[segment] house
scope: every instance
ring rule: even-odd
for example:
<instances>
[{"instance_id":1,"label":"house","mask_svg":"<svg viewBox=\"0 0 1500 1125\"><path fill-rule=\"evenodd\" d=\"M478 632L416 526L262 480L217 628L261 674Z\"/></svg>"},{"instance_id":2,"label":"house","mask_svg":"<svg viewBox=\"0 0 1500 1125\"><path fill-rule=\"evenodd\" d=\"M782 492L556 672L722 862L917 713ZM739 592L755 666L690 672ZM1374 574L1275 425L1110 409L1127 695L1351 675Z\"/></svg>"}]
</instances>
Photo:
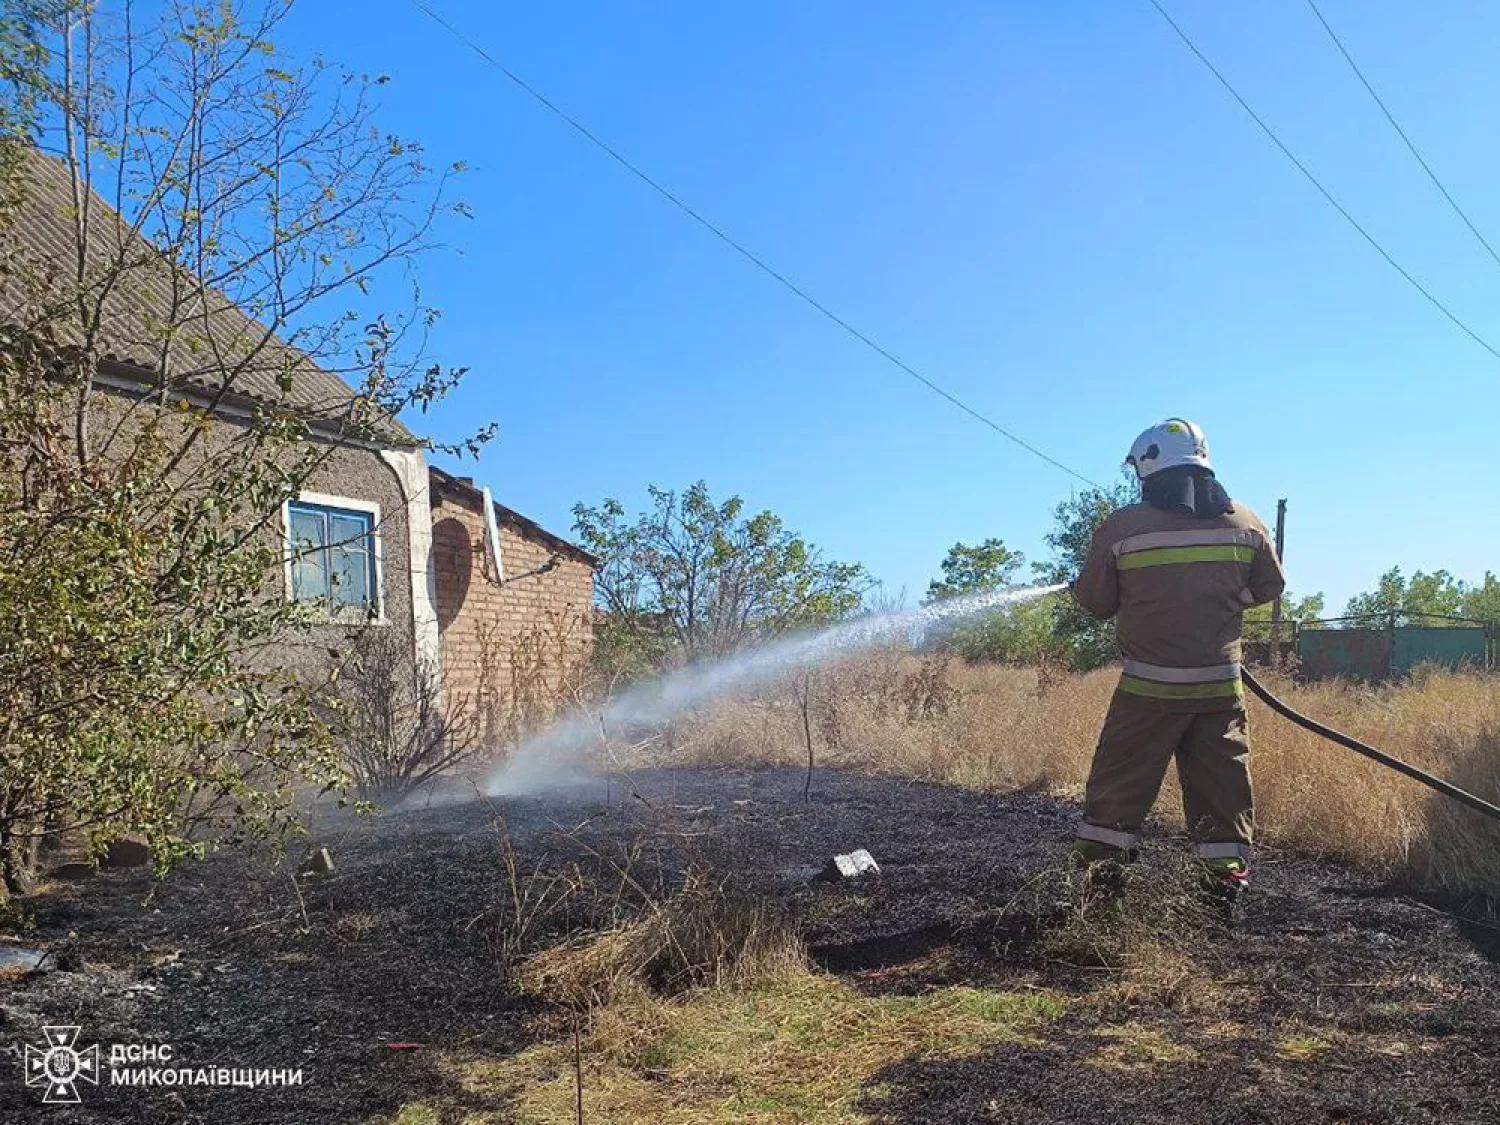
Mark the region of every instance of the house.
<instances>
[{"instance_id":1,"label":"house","mask_svg":"<svg viewBox=\"0 0 1500 1125\"><path fill-rule=\"evenodd\" d=\"M173 408L185 403L212 410L216 442L232 442L254 410L269 405L288 408L307 424L307 440L324 455L299 494L286 501L273 524L285 547L285 573L273 581L274 595L315 604L322 618L310 644L286 647L286 661L324 660L357 623L393 630L408 644L415 660L439 679L446 698L471 702L497 716L522 689L559 689L589 651L594 557L504 505L489 501L487 491L429 465L420 442L398 419L386 416L353 418L354 391L346 380L282 341L222 294L176 271L95 194L81 222L67 165L34 152L29 159L26 194L0 276L0 318L22 324L46 315L47 272L73 277L80 228L91 272L128 277L128 284L90 283L90 299L100 302L96 410L113 419L130 403ZM181 327L164 334L163 322Z\"/></svg>"}]
</instances>

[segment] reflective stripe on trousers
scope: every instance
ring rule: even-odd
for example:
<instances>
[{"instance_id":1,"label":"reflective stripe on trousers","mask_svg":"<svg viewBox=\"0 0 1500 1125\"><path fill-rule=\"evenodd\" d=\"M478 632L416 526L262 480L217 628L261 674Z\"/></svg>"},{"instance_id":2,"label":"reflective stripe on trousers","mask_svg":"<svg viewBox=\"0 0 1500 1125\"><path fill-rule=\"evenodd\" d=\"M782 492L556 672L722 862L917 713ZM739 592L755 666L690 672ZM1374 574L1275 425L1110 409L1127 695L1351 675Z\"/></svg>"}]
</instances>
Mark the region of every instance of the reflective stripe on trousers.
<instances>
[{"instance_id":1,"label":"reflective stripe on trousers","mask_svg":"<svg viewBox=\"0 0 1500 1125\"><path fill-rule=\"evenodd\" d=\"M1123 850L1128 850L1134 846L1138 839L1138 834L1120 831L1089 823L1085 821L1080 823L1076 833L1078 839L1092 841Z\"/></svg>"}]
</instances>

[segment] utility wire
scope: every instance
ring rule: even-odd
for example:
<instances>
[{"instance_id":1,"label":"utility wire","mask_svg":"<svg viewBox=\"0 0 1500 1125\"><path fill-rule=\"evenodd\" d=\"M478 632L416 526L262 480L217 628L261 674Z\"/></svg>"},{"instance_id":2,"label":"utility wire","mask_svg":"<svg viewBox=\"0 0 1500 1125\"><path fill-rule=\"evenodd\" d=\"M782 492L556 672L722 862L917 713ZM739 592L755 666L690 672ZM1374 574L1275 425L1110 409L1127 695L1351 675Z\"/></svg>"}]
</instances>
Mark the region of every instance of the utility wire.
<instances>
[{"instance_id":1,"label":"utility wire","mask_svg":"<svg viewBox=\"0 0 1500 1125\"><path fill-rule=\"evenodd\" d=\"M1395 259L1316 177L1256 112L1229 81L1202 52L1158 0L1148 0L1190 51L1201 62L1280 151L1328 202L1381 257L1432 305L1462 332L1496 359L1500 359L1500 352L1474 330Z\"/></svg>"},{"instance_id":2,"label":"utility wire","mask_svg":"<svg viewBox=\"0 0 1500 1125\"><path fill-rule=\"evenodd\" d=\"M1314 0L1306 0L1309 6L1348 65L1422 169L1455 213L1498 265L1500 265L1500 255L1480 231L1445 186L1357 64L1340 38L1328 22Z\"/></svg>"},{"instance_id":3,"label":"utility wire","mask_svg":"<svg viewBox=\"0 0 1500 1125\"><path fill-rule=\"evenodd\" d=\"M421 0L412 0L413 5L547 110L564 122L626 170L757 268L858 341L936 394L1001 436L1058 469L1095 489L1103 491L1103 486L1003 427L918 371L832 310L687 203L505 65Z\"/></svg>"}]
</instances>

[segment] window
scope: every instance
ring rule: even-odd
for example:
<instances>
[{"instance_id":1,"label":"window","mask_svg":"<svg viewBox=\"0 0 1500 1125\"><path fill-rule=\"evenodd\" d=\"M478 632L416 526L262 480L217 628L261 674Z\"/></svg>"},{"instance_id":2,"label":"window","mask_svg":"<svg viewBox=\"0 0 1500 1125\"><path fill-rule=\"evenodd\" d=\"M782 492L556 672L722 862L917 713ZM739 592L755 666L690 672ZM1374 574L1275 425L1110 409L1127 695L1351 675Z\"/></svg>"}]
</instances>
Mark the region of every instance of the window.
<instances>
[{"instance_id":1,"label":"window","mask_svg":"<svg viewBox=\"0 0 1500 1125\"><path fill-rule=\"evenodd\" d=\"M288 503L287 512L290 547L289 569L290 595L294 601L320 604L335 612L359 611L370 616L380 616L380 594L375 529L376 511L340 507L304 499Z\"/></svg>"}]
</instances>

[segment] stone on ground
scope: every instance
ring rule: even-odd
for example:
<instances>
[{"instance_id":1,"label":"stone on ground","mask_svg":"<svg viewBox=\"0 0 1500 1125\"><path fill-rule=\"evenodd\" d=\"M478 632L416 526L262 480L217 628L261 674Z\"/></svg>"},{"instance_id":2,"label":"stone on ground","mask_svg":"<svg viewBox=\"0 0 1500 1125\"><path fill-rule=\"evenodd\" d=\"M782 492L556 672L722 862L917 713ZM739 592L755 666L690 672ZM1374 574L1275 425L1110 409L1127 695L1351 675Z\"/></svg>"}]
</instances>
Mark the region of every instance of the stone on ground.
<instances>
[{"instance_id":1,"label":"stone on ground","mask_svg":"<svg viewBox=\"0 0 1500 1125\"><path fill-rule=\"evenodd\" d=\"M832 882L836 882L861 878L868 875L880 875L880 869L870 852L865 849L858 849L849 853L835 855L827 863L820 873L820 878Z\"/></svg>"},{"instance_id":2,"label":"stone on ground","mask_svg":"<svg viewBox=\"0 0 1500 1125\"><path fill-rule=\"evenodd\" d=\"M317 849L304 861L301 870L301 874L324 874L331 873L336 869L328 847L324 846Z\"/></svg>"}]
</instances>

